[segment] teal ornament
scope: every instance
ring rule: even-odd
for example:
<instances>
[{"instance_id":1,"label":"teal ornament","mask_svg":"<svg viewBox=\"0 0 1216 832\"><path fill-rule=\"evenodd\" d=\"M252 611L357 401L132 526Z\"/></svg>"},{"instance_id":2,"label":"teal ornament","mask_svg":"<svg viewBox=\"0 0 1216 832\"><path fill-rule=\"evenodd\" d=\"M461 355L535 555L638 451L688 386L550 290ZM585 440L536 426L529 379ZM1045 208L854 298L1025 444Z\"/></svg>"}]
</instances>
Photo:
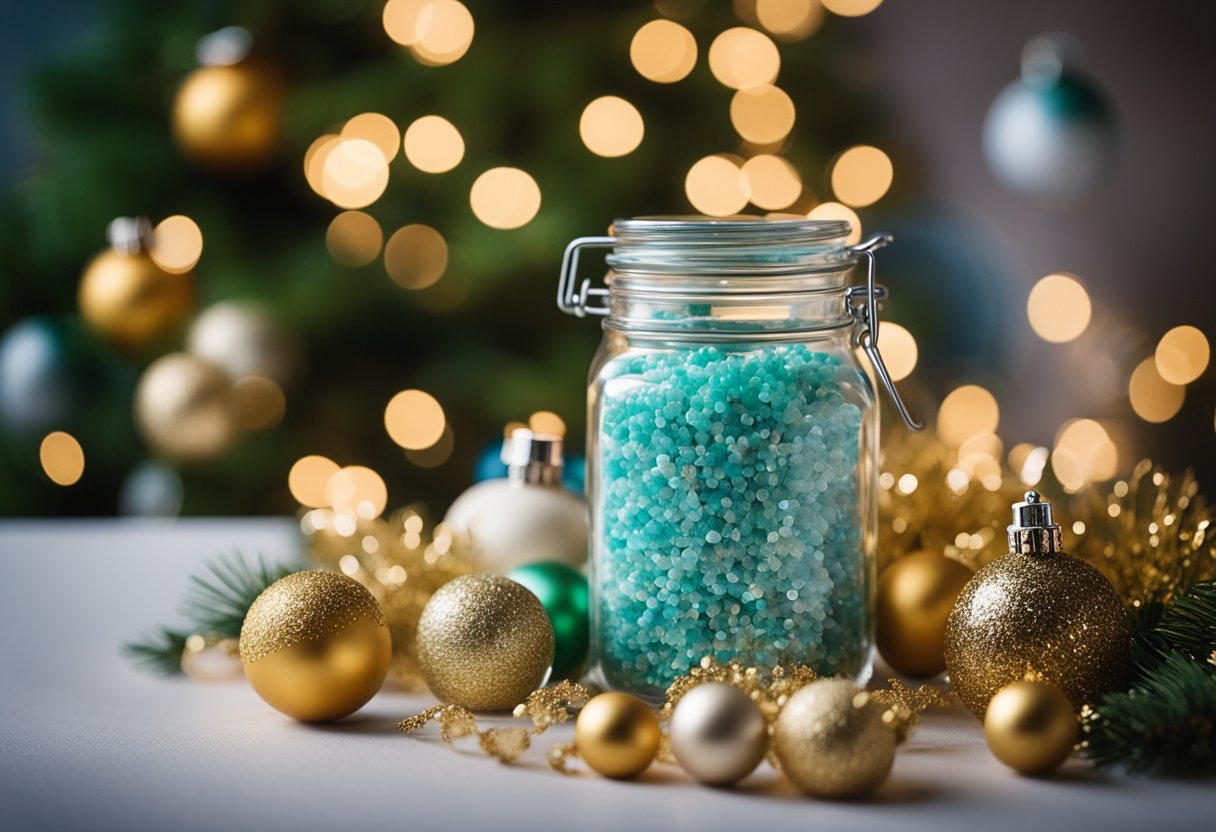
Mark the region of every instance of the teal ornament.
<instances>
[{"instance_id":1,"label":"teal ornament","mask_svg":"<svg viewBox=\"0 0 1216 832\"><path fill-rule=\"evenodd\" d=\"M506 577L524 586L538 598L549 616L555 635L555 653L551 680L577 679L586 669L590 635L588 581L581 572L563 563L552 561L544 561L524 565L509 572Z\"/></svg>"},{"instance_id":2,"label":"teal ornament","mask_svg":"<svg viewBox=\"0 0 1216 832\"><path fill-rule=\"evenodd\" d=\"M503 460L503 440L499 438L493 440L485 445L479 453L474 464L473 479L475 483L487 480L506 478L508 474L508 466Z\"/></svg>"},{"instance_id":3,"label":"teal ornament","mask_svg":"<svg viewBox=\"0 0 1216 832\"><path fill-rule=\"evenodd\" d=\"M105 390L108 373L100 345L91 340L78 321L62 316L30 316L19 321L0 336L0 427L13 434L36 437L56 429L73 429L88 424L95 406Z\"/></svg>"}]
</instances>

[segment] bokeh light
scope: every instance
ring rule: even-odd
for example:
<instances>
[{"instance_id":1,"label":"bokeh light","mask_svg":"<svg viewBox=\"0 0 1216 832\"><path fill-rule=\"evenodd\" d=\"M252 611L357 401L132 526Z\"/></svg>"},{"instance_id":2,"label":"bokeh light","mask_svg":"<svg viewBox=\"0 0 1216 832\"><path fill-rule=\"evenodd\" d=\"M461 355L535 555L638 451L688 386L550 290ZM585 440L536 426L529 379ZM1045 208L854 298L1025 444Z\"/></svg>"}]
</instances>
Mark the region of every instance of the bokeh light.
<instances>
[{"instance_id":1,"label":"bokeh light","mask_svg":"<svg viewBox=\"0 0 1216 832\"><path fill-rule=\"evenodd\" d=\"M325 196L323 179L325 162L332 151L342 141L341 137L335 134L326 134L317 138L309 147L305 154L303 166L306 180L314 192L321 196Z\"/></svg>"},{"instance_id":2,"label":"bokeh light","mask_svg":"<svg viewBox=\"0 0 1216 832\"><path fill-rule=\"evenodd\" d=\"M329 458L319 455L308 455L296 461L290 470L288 476L288 487L294 499L303 506L314 508L322 508L330 505L326 495L326 488L331 477L338 472L339 466Z\"/></svg>"},{"instance_id":3,"label":"bokeh light","mask_svg":"<svg viewBox=\"0 0 1216 832\"><path fill-rule=\"evenodd\" d=\"M749 201L760 208L768 210L777 210L789 207L798 199L802 191L801 179L792 165L784 158L768 154L760 154L747 160L741 168L741 182L743 190Z\"/></svg>"},{"instance_id":4,"label":"bokeh light","mask_svg":"<svg viewBox=\"0 0 1216 832\"><path fill-rule=\"evenodd\" d=\"M918 360L918 349L916 341L910 331L896 323L883 321L879 329L878 346L892 380L899 381L910 375L915 368Z\"/></svg>"},{"instance_id":5,"label":"bokeh light","mask_svg":"<svg viewBox=\"0 0 1216 832\"><path fill-rule=\"evenodd\" d=\"M690 168L685 180L685 190L688 200L697 211L709 216L729 216L739 213L747 204L748 198L743 189L740 165L724 155L715 155L701 158Z\"/></svg>"},{"instance_id":6,"label":"bokeh light","mask_svg":"<svg viewBox=\"0 0 1216 832\"><path fill-rule=\"evenodd\" d=\"M403 141L406 158L417 169L424 172L437 174L453 170L463 158L465 150L464 140L458 129L449 120L437 115L429 115L416 119L406 130Z\"/></svg>"},{"instance_id":7,"label":"bokeh light","mask_svg":"<svg viewBox=\"0 0 1216 832\"><path fill-rule=\"evenodd\" d=\"M39 455L41 467L51 481L60 486L71 486L78 482L83 474L85 463L84 453L81 445L71 434L61 431L55 431L45 436L40 444Z\"/></svg>"},{"instance_id":8,"label":"bokeh light","mask_svg":"<svg viewBox=\"0 0 1216 832\"><path fill-rule=\"evenodd\" d=\"M283 419L286 409L286 397L279 385L272 380L262 376L254 375L241 378L232 385L231 397L234 417L238 425L245 430L263 430L277 426Z\"/></svg>"},{"instance_id":9,"label":"bokeh light","mask_svg":"<svg viewBox=\"0 0 1216 832\"><path fill-rule=\"evenodd\" d=\"M859 17L867 14L879 7L884 0L821 0L823 6L836 15L848 17Z\"/></svg>"},{"instance_id":10,"label":"bokeh light","mask_svg":"<svg viewBox=\"0 0 1216 832\"><path fill-rule=\"evenodd\" d=\"M444 273L448 262L448 248L442 234L427 225L412 224L397 230L389 239L384 248L385 270L393 281L404 288L414 290L424 289L436 283Z\"/></svg>"},{"instance_id":11,"label":"bokeh light","mask_svg":"<svg viewBox=\"0 0 1216 832\"><path fill-rule=\"evenodd\" d=\"M823 18L823 7L820 0L756 0L755 11L757 21L769 32L785 40L799 40L808 37L821 26Z\"/></svg>"},{"instance_id":12,"label":"bokeh light","mask_svg":"<svg viewBox=\"0 0 1216 832\"><path fill-rule=\"evenodd\" d=\"M424 391L413 389L398 392L386 406L384 417L386 429L391 439L405 450L420 450L431 447L442 437L446 424L446 418L442 407L434 397Z\"/></svg>"},{"instance_id":13,"label":"bokeh light","mask_svg":"<svg viewBox=\"0 0 1216 832\"><path fill-rule=\"evenodd\" d=\"M857 213L847 206L837 202L823 202L812 209L807 215L810 219L827 221L834 220L846 221L852 229L846 240L847 245L854 245L861 241L862 227L861 221Z\"/></svg>"},{"instance_id":14,"label":"bokeh light","mask_svg":"<svg viewBox=\"0 0 1216 832\"><path fill-rule=\"evenodd\" d=\"M528 428L535 434L564 437L567 431L567 427L563 419L555 413L548 411L537 411L529 416Z\"/></svg>"},{"instance_id":15,"label":"bokeh light","mask_svg":"<svg viewBox=\"0 0 1216 832\"><path fill-rule=\"evenodd\" d=\"M788 135L795 122L795 107L789 95L779 88L770 84L735 91L730 104L730 116L732 124L741 137L750 142L763 145L780 141Z\"/></svg>"},{"instance_id":16,"label":"bokeh light","mask_svg":"<svg viewBox=\"0 0 1216 832\"><path fill-rule=\"evenodd\" d=\"M323 195L337 206L349 209L363 208L374 202L383 194L389 179L388 163L377 145L366 139L342 139L325 154L321 183Z\"/></svg>"},{"instance_id":17,"label":"bokeh light","mask_svg":"<svg viewBox=\"0 0 1216 832\"><path fill-rule=\"evenodd\" d=\"M1172 384L1164 379L1157 370L1155 359L1151 357L1141 362L1132 373L1128 388L1129 401L1135 413L1143 420L1154 423L1166 422L1177 414L1185 400L1185 387Z\"/></svg>"},{"instance_id":18,"label":"bokeh light","mask_svg":"<svg viewBox=\"0 0 1216 832\"><path fill-rule=\"evenodd\" d=\"M201 256L203 248L203 235L198 225L189 217L182 215L175 215L162 220L154 229L150 255L154 262L163 270L172 273L179 274L187 272L194 268Z\"/></svg>"},{"instance_id":19,"label":"bokeh light","mask_svg":"<svg viewBox=\"0 0 1216 832\"><path fill-rule=\"evenodd\" d=\"M421 12L431 0L388 0L384 7L382 15L382 22L387 35L395 42L403 46L413 46L418 40L418 19Z\"/></svg>"},{"instance_id":20,"label":"bokeh light","mask_svg":"<svg viewBox=\"0 0 1216 832\"><path fill-rule=\"evenodd\" d=\"M630 46L630 58L632 64L639 74L651 81L666 84L678 82L687 76L695 66L697 55L697 46L693 35L683 26L670 20L655 20L641 26L633 37Z\"/></svg>"},{"instance_id":21,"label":"bokeh light","mask_svg":"<svg viewBox=\"0 0 1216 832\"><path fill-rule=\"evenodd\" d=\"M372 262L379 255L383 242L383 232L378 222L372 216L360 211L345 211L335 216L328 227L326 234L326 245L331 256L338 264L350 267L359 267Z\"/></svg>"},{"instance_id":22,"label":"bokeh light","mask_svg":"<svg viewBox=\"0 0 1216 832\"><path fill-rule=\"evenodd\" d=\"M373 112L366 112L353 117L346 122L340 134L342 138L354 138L368 140L379 149L387 162L391 162L398 152L400 133L395 123L389 117Z\"/></svg>"},{"instance_id":23,"label":"bokeh light","mask_svg":"<svg viewBox=\"0 0 1216 832\"><path fill-rule=\"evenodd\" d=\"M1027 315L1031 327L1038 336L1051 343L1063 343L1075 339L1085 331L1091 319L1092 305L1087 291L1076 277L1065 274L1053 274L1040 279L1031 290L1027 303Z\"/></svg>"},{"instance_id":24,"label":"bokeh light","mask_svg":"<svg viewBox=\"0 0 1216 832\"><path fill-rule=\"evenodd\" d=\"M626 155L636 149L643 139L644 126L641 114L631 103L617 96L602 96L589 103L582 112L579 124L579 132L585 146L594 154L605 157L618 157Z\"/></svg>"},{"instance_id":25,"label":"bokeh light","mask_svg":"<svg viewBox=\"0 0 1216 832\"><path fill-rule=\"evenodd\" d=\"M734 27L719 34L711 44L708 55L709 66L714 77L725 86L735 89L745 89L771 83L776 79L780 68L780 55L774 42L760 31L745 27Z\"/></svg>"},{"instance_id":26,"label":"bokeh light","mask_svg":"<svg viewBox=\"0 0 1216 832\"><path fill-rule=\"evenodd\" d=\"M893 166L888 156L880 149L865 144L847 149L837 159L831 171L831 187L837 199L844 204L854 207L863 207L873 204L887 192L893 180Z\"/></svg>"},{"instance_id":27,"label":"bokeh light","mask_svg":"<svg viewBox=\"0 0 1216 832\"><path fill-rule=\"evenodd\" d=\"M331 476L326 485L326 498L335 511L353 514L362 520L372 520L381 515L387 504L387 488L382 478L372 469L362 466L347 466L340 469Z\"/></svg>"},{"instance_id":28,"label":"bokeh light","mask_svg":"<svg viewBox=\"0 0 1216 832\"><path fill-rule=\"evenodd\" d=\"M937 432L942 440L952 446L961 446L967 439L978 434L994 433L999 423L999 407L993 395L984 388L976 385L963 385L946 396L939 409L937 421Z\"/></svg>"},{"instance_id":29,"label":"bokeh light","mask_svg":"<svg viewBox=\"0 0 1216 832\"><path fill-rule=\"evenodd\" d=\"M415 466L426 469L437 468L446 462L450 457L454 449L454 435L451 429L450 425L446 425L442 435L438 441L430 447L418 450L405 450L405 456Z\"/></svg>"},{"instance_id":30,"label":"bokeh light","mask_svg":"<svg viewBox=\"0 0 1216 832\"><path fill-rule=\"evenodd\" d=\"M474 19L466 6L456 0L431 0L418 12L415 27L416 40L410 45L415 58L424 64L437 66L449 64L461 58L471 46L475 30Z\"/></svg>"},{"instance_id":31,"label":"bokeh light","mask_svg":"<svg viewBox=\"0 0 1216 832\"><path fill-rule=\"evenodd\" d=\"M1024 485L1033 486L1040 482L1048 461L1050 452L1046 447L1034 445L1030 443L1019 443L1010 450L1008 459L1010 469Z\"/></svg>"},{"instance_id":32,"label":"bokeh light","mask_svg":"<svg viewBox=\"0 0 1216 832\"><path fill-rule=\"evenodd\" d=\"M1057 434L1051 457L1052 470L1063 487L1070 492L1077 492L1088 483L1108 480L1116 475L1118 468L1118 450L1105 428L1095 420L1081 418L1070 420L1063 425Z\"/></svg>"},{"instance_id":33,"label":"bokeh light","mask_svg":"<svg viewBox=\"0 0 1216 832\"><path fill-rule=\"evenodd\" d=\"M1210 359L1210 347L1207 339L1201 330L1193 326L1178 326L1168 331L1158 342L1154 356L1157 371L1166 382L1177 385L1189 384L1199 378L1206 369Z\"/></svg>"},{"instance_id":34,"label":"bokeh light","mask_svg":"<svg viewBox=\"0 0 1216 832\"><path fill-rule=\"evenodd\" d=\"M481 222L493 228L504 230L519 228L532 220L540 208L541 192L534 178L525 171L511 167L497 167L484 172L475 181L470 192L470 202L473 212Z\"/></svg>"}]
</instances>

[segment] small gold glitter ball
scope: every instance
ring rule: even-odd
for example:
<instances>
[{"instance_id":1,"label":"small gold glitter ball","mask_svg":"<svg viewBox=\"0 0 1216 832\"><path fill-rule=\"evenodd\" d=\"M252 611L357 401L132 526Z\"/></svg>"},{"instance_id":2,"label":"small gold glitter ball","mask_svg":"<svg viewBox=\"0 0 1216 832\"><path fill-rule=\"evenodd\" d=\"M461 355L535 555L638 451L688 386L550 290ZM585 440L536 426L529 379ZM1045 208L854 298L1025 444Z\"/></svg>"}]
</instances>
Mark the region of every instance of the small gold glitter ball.
<instances>
[{"instance_id":1,"label":"small gold glitter ball","mask_svg":"<svg viewBox=\"0 0 1216 832\"><path fill-rule=\"evenodd\" d=\"M773 727L772 747L785 774L794 786L808 796L838 799L860 796L878 787L887 777L894 761L896 732L883 721L885 708L871 698L869 694L847 679L821 679L808 684L789 699Z\"/></svg>"},{"instance_id":2,"label":"small gold glitter ball","mask_svg":"<svg viewBox=\"0 0 1216 832\"><path fill-rule=\"evenodd\" d=\"M1031 775L1045 774L1055 769L1068 758L1077 740L1078 722L1071 702L1057 687L1039 682L1024 680L1006 685L991 699L984 721L985 734L990 749L998 760L1022 774Z\"/></svg>"},{"instance_id":3,"label":"small gold glitter ball","mask_svg":"<svg viewBox=\"0 0 1216 832\"><path fill-rule=\"evenodd\" d=\"M876 644L883 658L897 673L914 678L928 678L945 671L944 647L947 619L960 592L974 574L967 566L935 552L923 551L901 557L884 571L877 587L876 610Z\"/></svg>"},{"instance_id":4,"label":"small gold glitter ball","mask_svg":"<svg viewBox=\"0 0 1216 832\"><path fill-rule=\"evenodd\" d=\"M188 75L175 95L172 112L173 133L183 152L195 162L206 168L228 172L242 172L265 167L274 157L278 146L284 90L279 74L266 65L255 60L247 60L236 65L199 67Z\"/></svg>"},{"instance_id":5,"label":"small gold glitter ball","mask_svg":"<svg viewBox=\"0 0 1216 832\"><path fill-rule=\"evenodd\" d=\"M624 779L635 777L651 764L660 749L661 733L657 718L649 706L636 697L621 692L607 692L592 698L579 714L575 729L575 745L582 760L598 773L606 777Z\"/></svg>"},{"instance_id":6,"label":"small gold glitter ball","mask_svg":"<svg viewBox=\"0 0 1216 832\"><path fill-rule=\"evenodd\" d=\"M1062 553L1040 555L1012 552L982 568L964 588L948 620L945 657L953 690L978 719L983 719L991 699L1002 687L1032 674L1036 679L1058 687L1078 710L1101 694L1124 687L1128 672L1130 632L1122 602L1110 583L1094 568Z\"/></svg>"},{"instance_id":7,"label":"small gold glitter ball","mask_svg":"<svg viewBox=\"0 0 1216 832\"><path fill-rule=\"evenodd\" d=\"M161 269L147 251L128 252L108 249L95 256L84 269L78 288L78 301L81 314L88 324L121 349L135 354L168 335L185 320L195 304L195 281L192 273L173 274Z\"/></svg>"},{"instance_id":8,"label":"small gold glitter ball","mask_svg":"<svg viewBox=\"0 0 1216 832\"><path fill-rule=\"evenodd\" d=\"M554 632L547 613L532 591L513 581L483 572L458 577L438 589L424 607L417 627L417 655L419 667L431 692L443 702L477 710L513 708L544 683L554 655Z\"/></svg>"},{"instance_id":9,"label":"small gold glitter ball","mask_svg":"<svg viewBox=\"0 0 1216 832\"><path fill-rule=\"evenodd\" d=\"M371 593L355 580L334 572L311 570L285 576L262 592L250 607L242 628L239 648L246 675L257 694L278 711L303 722L336 720L356 711L374 696L386 678L391 656L391 640L383 614Z\"/></svg>"}]
</instances>

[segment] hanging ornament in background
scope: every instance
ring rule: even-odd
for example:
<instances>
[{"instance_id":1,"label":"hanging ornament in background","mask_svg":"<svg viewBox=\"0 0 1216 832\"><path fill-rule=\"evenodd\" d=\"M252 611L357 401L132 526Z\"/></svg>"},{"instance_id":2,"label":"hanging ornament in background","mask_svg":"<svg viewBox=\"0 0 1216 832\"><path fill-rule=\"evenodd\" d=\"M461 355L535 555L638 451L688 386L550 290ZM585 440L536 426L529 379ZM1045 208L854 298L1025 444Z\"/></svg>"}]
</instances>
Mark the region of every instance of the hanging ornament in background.
<instances>
[{"instance_id":1,"label":"hanging ornament in background","mask_svg":"<svg viewBox=\"0 0 1216 832\"><path fill-rule=\"evenodd\" d=\"M1051 685L1023 679L1000 689L990 702L984 720L985 735L990 749L998 760L1022 774L1039 775L1052 771L1065 761L1071 753L1078 739L1078 721L1072 703L1059 689Z\"/></svg>"},{"instance_id":2,"label":"hanging ornament in background","mask_svg":"<svg viewBox=\"0 0 1216 832\"><path fill-rule=\"evenodd\" d=\"M195 304L195 286L192 272L172 273L164 269L152 257L152 225L145 217L123 218L113 220L106 231L111 248L96 255L84 269L79 286L78 297L80 312L88 324L117 346L125 350L137 352L169 334L183 322Z\"/></svg>"},{"instance_id":3,"label":"hanging ornament in background","mask_svg":"<svg viewBox=\"0 0 1216 832\"><path fill-rule=\"evenodd\" d=\"M338 719L358 710L377 693L387 674L391 655L391 640L382 611L373 596L357 581L333 572L310 570L287 575L267 588L250 606L240 633L240 658L253 689L276 710L302 721L326 721Z\"/></svg>"},{"instance_id":4,"label":"hanging ornament in background","mask_svg":"<svg viewBox=\"0 0 1216 832\"><path fill-rule=\"evenodd\" d=\"M144 438L156 452L174 461L188 462L214 459L229 449L238 433L231 398L231 384L224 372L214 365L186 353L177 352L162 356L146 368L136 388L134 406L136 421Z\"/></svg>"},{"instance_id":5,"label":"hanging ornament in background","mask_svg":"<svg viewBox=\"0 0 1216 832\"><path fill-rule=\"evenodd\" d=\"M574 454L566 456L562 479L563 485L569 491L577 495L584 495L586 487L586 469L585 458L581 455Z\"/></svg>"},{"instance_id":6,"label":"hanging ornament in background","mask_svg":"<svg viewBox=\"0 0 1216 832\"><path fill-rule=\"evenodd\" d=\"M809 796L838 799L860 796L878 787L887 777L895 758L896 731L884 721L885 708L859 687L847 679L821 679L810 683L791 696L775 723L772 738L773 749L784 773L795 787Z\"/></svg>"},{"instance_id":7,"label":"hanging ornament in background","mask_svg":"<svg viewBox=\"0 0 1216 832\"><path fill-rule=\"evenodd\" d=\"M187 350L192 354L210 362L223 369L234 383L254 376L267 379L282 388L288 386L296 375L299 364L299 347L270 311L254 303L239 301L223 301L210 306L197 317L190 327L187 338Z\"/></svg>"},{"instance_id":8,"label":"hanging ornament in background","mask_svg":"<svg viewBox=\"0 0 1216 832\"><path fill-rule=\"evenodd\" d=\"M195 633L186 638L181 660L181 668L183 673L194 681L208 682L227 681L240 678L244 675L243 668L240 658L238 640Z\"/></svg>"},{"instance_id":9,"label":"hanging ornament in background","mask_svg":"<svg viewBox=\"0 0 1216 832\"><path fill-rule=\"evenodd\" d=\"M1123 688L1129 672L1130 630L1122 602L1110 583L1094 568L1061 552L1061 527L1053 522L1051 505L1031 490L1022 502L1013 505L1013 523L1008 529L1010 553L982 568L964 588L947 622L945 657L954 692L978 719L983 719L991 699L1003 686L1022 679L1027 673L1062 690L1078 710L1102 693Z\"/></svg>"},{"instance_id":10,"label":"hanging ornament in background","mask_svg":"<svg viewBox=\"0 0 1216 832\"><path fill-rule=\"evenodd\" d=\"M417 662L431 692L443 702L476 710L513 708L544 683L554 655L554 631L545 610L535 595L514 581L484 573L473 573L448 582L432 595L422 612L417 629Z\"/></svg>"},{"instance_id":11,"label":"hanging ornament in background","mask_svg":"<svg viewBox=\"0 0 1216 832\"><path fill-rule=\"evenodd\" d=\"M119 514L130 517L176 517L180 513L184 498L184 487L180 475L168 465L155 460L149 460L139 464L127 474L123 481L119 494Z\"/></svg>"},{"instance_id":12,"label":"hanging ornament in background","mask_svg":"<svg viewBox=\"0 0 1216 832\"><path fill-rule=\"evenodd\" d=\"M758 705L749 696L730 684L722 683L705 683L697 686L682 696L672 712L668 727L671 749L677 761L684 770L699 781L708 785L723 786L734 784L749 775L763 759L768 749L768 725Z\"/></svg>"},{"instance_id":13,"label":"hanging ornament in background","mask_svg":"<svg viewBox=\"0 0 1216 832\"><path fill-rule=\"evenodd\" d=\"M947 620L959 594L974 573L961 563L934 552L918 552L901 558L884 571L878 583L876 603L876 644L883 658L897 673L914 678L927 678L945 671L944 646Z\"/></svg>"},{"instance_id":14,"label":"hanging ornament in background","mask_svg":"<svg viewBox=\"0 0 1216 832\"><path fill-rule=\"evenodd\" d=\"M539 562L521 566L509 572L506 577L522 585L534 594L542 604L553 626L555 638L555 648L552 673L554 679L578 679L586 669L590 635L588 580L580 571L560 562Z\"/></svg>"},{"instance_id":15,"label":"hanging ornament in background","mask_svg":"<svg viewBox=\"0 0 1216 832\"><path fill-rule=\"evenodd\" d=\"M635 697L621 692L607 692L592 698L581 711L576 721L574 746L579 757L602 776L618 779L634 778L648 767L658 754L661 741L661 732L657 718L646 703Z\"/></svg>"},{"instance_id":16,"label":"hanging ornament in background","mask_svg":"<svg viewBox=\"0 0 1216 832\"><path fill-rule=\"evenodd\" d=\"M1113 165L1118 135L1111 109L1100 89L1076 69L1081 49L1077 39L1062 33L1052 33L1032 39L1023 50L1020 79L1007 86L996 98L988 111L983 130L983 150L994 175L1009 188L1039 201L1058 204L1076 201L1093 190Z\"/></svg>"},{"instance_id":17,"label":"hanging ornament in background","mask_svg":"<svg viewBox=\"0 0 1216 832\"><path fill-rule=\"evenodd\" d=\"M53 430L82 424L103 389L105 369L97 351L97 347L75 321L66 317L32 316L18 321L0 336L0 429L16 434L39 437Z\"/></svg>"},{"instance_id":18,"label":"hanging ornament in background","mask_svg":"<svg viewBox=\"0 0 1216 832\"><path fill-rule=\"evenodd\" d=\"M177 141L184 154L202 167L223 172L249 172L264 168L274 159L278 146L284 89L281 77L275 70L250 55L252 39L248 31L239 27L227 27L202 38L195 52L200 66L189 74L176 92L172 110L172 128Z\"/></svg>"},{"instance_id":19,"label":"hanging ornament in background","mask_svg":"<svg viewBox=\"0 0 1216 832\"><path fill-rule=\"evenodd\" d=\"M588 536L588 516L585 502L562 486L562 441L559 437L536 434L524 427L511 433L509 474L507 478L479 482L463 493L449 509L444 522L454 533L467 535L470 539L479 568L501 576L519 566L536 561L559 561L578 568L585 562Z\"/></svg>"}]
</instances>

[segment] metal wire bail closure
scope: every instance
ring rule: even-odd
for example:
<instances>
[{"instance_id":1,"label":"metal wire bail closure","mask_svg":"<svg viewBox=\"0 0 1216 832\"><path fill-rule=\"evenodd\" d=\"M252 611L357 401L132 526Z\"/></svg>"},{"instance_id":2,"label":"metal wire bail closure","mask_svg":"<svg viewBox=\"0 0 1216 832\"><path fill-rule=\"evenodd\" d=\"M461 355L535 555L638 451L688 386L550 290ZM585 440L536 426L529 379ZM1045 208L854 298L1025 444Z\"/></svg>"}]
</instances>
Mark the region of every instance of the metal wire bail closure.
<instances>
[{"instance_id":1,"label":"metal wire bail closure","mask_svg":"<svg viewBox=\"0 0 1216 832\"><path fill-rule=\"evenodd\" d=\"M604 303L592 306L587 304L591 297L607 298L608 288L592 287L590 278L583 280L581 284L577 284L578 264L581 249L612 249L619 241L613 236L602 237L583 237L575 239L569 244L564 252L557 296L557 304L561 311L581 318L589 314L599 316L608 316L609 307Z\"/></svg>"}]
</instances>

